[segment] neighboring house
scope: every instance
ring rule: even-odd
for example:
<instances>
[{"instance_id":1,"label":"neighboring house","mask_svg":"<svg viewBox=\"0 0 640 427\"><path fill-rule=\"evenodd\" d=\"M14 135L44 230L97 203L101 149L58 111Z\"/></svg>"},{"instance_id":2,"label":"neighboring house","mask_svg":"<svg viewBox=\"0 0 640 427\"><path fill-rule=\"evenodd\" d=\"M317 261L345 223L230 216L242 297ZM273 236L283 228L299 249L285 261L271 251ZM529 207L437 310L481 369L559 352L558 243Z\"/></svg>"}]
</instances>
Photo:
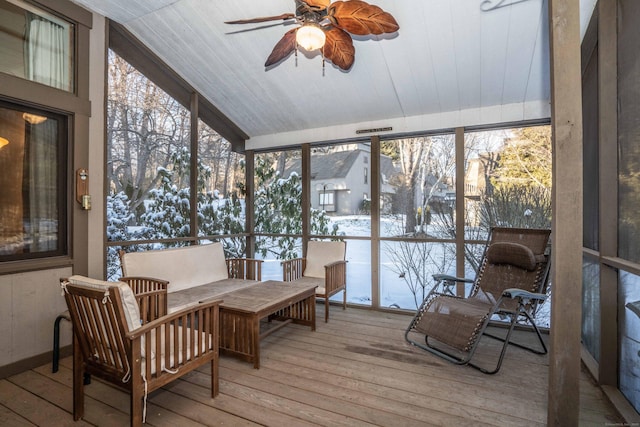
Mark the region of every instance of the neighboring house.
<instances>
[{"instance_id":1,"label":"neighboring house","mask_svg":"<svg viewBox=\"0 0 640 427\"><path fill-rule=\"evenodd\" d=\"M334 151L326 153L317 152L311 155L311 208L322 209L331 214L344 215L357 214L368 210L371 192L371 156L369 147L365 144L359 144L355 150L353 146L345 147L345 151ZM383 212L391 212L391 199L396 190L395 186L390 183L391 177L398 173L390 157L382 155L380 161L381 208ZM300 159L293 159L287 163L283 176L288 176L292 171L300 170Z\"/></svg>"},{"instance_id":2,"label":"neighboring house","mask_svg":"<svg viewBox=\"0 0 640 427\"><path fill-rule=\"evenodd\" d=\"M497 164L498 156L496 153L482 153L476 158L468 160L467 169L465 175L465 200L467 216L467 220L470 225L477 225L480 220L478 213L480 210L478 205L481 201L483 195L491 193L492 187L490 177Z\"/></svg>"},{"instance_id":3,"label":"neighboring house","mask_svg":"<svg viewBox=\"0 0 640 427\"><path fill-rule=\"evenodd\" d=\"M495 169L498 159L498 155L494 153L481 153L478 158L469 159L465 176L465 198L472 200L479 200L482 194L484 194L489 190L491 186L489 179L493 170Z\"/></svg>"},{"instance_id":4,"label":"neighboring house","mask_svg":"<svg viewBox=\"0 0 640 427\"><path fill-rule=\"evenodd\" d=\"M416 200L418 207L428 206L432 209L440 209L445 205L452 207L455 205L455 191L449 183L442 180L431 174L425 177L421 186L416 188L417 195Z\"/></svg>"}]
</instances>

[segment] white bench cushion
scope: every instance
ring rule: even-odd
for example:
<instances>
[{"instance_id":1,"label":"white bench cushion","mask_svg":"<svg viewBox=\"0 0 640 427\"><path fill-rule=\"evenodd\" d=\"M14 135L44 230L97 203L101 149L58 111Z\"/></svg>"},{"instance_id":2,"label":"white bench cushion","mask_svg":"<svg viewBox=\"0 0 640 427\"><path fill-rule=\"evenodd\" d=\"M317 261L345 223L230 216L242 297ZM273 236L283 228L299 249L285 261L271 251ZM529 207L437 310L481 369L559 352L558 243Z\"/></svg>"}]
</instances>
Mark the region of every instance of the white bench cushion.
<instances>
[{"instance_id":1,"label":"white bench cushion","mask_svg":"<svg viewBox=\"0 0 640 427\"><path fill-rule=\"evenodd\" d=\"M122 265L124 276L135 277L148 277L170 281L166 292L170 293L228 278L228 273L222 243L217 242L212 244L191 246L178 248L127 253L123 256Z\"/></svg>"}]
</instances>

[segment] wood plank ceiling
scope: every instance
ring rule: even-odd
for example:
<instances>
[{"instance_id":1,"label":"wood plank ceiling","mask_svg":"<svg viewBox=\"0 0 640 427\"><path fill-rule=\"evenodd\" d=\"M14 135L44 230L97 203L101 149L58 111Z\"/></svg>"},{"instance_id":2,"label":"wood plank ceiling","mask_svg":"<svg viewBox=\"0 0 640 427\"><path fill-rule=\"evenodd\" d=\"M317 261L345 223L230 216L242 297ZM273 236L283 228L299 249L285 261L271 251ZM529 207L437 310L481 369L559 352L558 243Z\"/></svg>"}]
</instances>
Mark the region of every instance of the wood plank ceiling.
<instances>
[{"instance_id":1,"label":"wood plank ceiling","mask_svg":"<svg viewBox=\"0 0 640 427\"><path fill-rule=\"evenodd\" d=\"M276 43L292 25L282 25L245 32L234 32L261 25L230 26L223 21L295 12L294 0L157 0L153 1L111 0L74 0L85 7L122 24L251 137L245 147L259 149L273 146L355 138L357 129L392 127L385 133L397 135L424 131L548 118L550 114L550 86L547 0L369 0L395 16L401 30L390 36L357 37L354 41L356 51L355 64L345 73L327 62L323 72L321 55L299 54L266 71L263 64Z\"/></svg>"}]
</instances>

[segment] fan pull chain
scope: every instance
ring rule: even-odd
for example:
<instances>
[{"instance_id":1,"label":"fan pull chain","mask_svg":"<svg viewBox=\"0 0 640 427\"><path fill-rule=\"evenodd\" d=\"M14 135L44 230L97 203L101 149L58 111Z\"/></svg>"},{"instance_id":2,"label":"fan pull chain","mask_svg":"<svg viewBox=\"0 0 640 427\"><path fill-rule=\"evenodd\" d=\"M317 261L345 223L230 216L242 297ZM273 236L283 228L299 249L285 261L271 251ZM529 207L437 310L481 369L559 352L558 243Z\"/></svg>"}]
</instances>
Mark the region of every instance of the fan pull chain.
<instances>
[{"instance_id":1,"label":"fan pull chain","mask_svg":"<svg viewBox=\"0 0 640 427\"><path fill-rule=\"evenodd\" d=\"M297 68L298 64L298 46L299 46L296 41L296 46L294 50L295 61L295 65Z\"/></svg>"},{"instance_id":2,"label":"fan pull chain","mask_svg":"<svg viewBox=\"0 0 640 427\"><path fill-rule=\"evenodd\" d=\"M324 49L321 50L322 62L322 76L325 77L325 62Z\"/></svg>"}]
</instances>

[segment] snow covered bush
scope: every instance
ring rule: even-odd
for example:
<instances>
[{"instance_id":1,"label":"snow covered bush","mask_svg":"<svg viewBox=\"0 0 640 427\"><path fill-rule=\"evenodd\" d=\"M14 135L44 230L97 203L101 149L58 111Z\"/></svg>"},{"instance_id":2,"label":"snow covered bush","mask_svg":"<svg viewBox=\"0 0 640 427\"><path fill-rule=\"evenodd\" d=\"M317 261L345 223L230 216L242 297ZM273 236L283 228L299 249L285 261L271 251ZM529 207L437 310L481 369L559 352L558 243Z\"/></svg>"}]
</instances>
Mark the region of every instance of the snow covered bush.
<instances>
[{"instance_id":1,"label":"snow covered bush","mask_svg":"<svg viewBox=\"0 0 640 427\"><path fill-rule=\"evenodd\" d=\"M277 236L269 236L256 240L256 252L264 258L273 257L277 259L291 259L301 255L300 237L302 233L302 178L295 172L291 172L288 177L281 177L279 172L275 168L272 163L267 162L265 157L256 156L255 173L257 182L254 202L255 222L255 234L277 234ZM338 235L338 225L334 224L330 227L330 219L323 210L311 209L310 214L310 234L315 235Z\"/></svg>"}]
</instances>

